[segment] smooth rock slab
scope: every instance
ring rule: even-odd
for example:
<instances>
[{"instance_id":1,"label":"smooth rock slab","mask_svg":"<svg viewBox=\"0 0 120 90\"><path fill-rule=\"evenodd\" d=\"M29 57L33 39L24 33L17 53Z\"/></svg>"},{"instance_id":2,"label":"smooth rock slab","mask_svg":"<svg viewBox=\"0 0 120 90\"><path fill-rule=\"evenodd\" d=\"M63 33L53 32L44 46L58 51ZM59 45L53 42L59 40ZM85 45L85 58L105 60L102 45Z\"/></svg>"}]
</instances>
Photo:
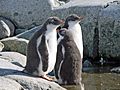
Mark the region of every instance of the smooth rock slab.
<instances>
[{"instance_id":1,"label":"smooth rock slab","mask_svg":"<svg viewBox=\"0 0 120 90\"><path fill-rule=\"evenodd\" d=\"M24 90L22 86L20 84L13 80L7 78L1 77L0 78L0 90Z\"/></svg>"},{"instance_id":2,"label":"smooth rock slab","mask_svg":"<svg viewBox=\"0 0 120 90\"><path fill-rule=\"evenodd\" d=\"M29 76L23 73L19 72L17 73L13 73L15 74L4 76L6 77L14 80L21 84L25 89L30 90L65 90L67 89L63 88L54 82L51 82L38 77L35 77Z\"/></svg>"},{"instance_id":3,"label":"smooth rock slab","mask_svg":"<svg viewBox=\"0 0 120 90\"><path fill-rule=\"evenodd\" d=\"M38 27L35 27L22 33L17 35L16 37L19 38L23 38L29 40L30 40L30 39L36 31L40 30L41 28L41 26L36 26Z\"/></svg>"},{"instance_id":4,"label":"smooth rock slab","mask_svg":"<svg viewBox=\"0 0 120 90\"><path fill-rule=\"evenodd\" d=\"M16 72L24 70L23 69L23 68L15 65L9 62L4 59L1 59L0 57L0 76L8 75L13 73Z\"/></svg>"},{"instance_id":5,"label":"smooth rock slab","mask_svg":"<svg viewBox=\"0 0 120 90\"><path fill-rule=\"evenodd\" d=\"M3 50L4 51L11 51L18 52L22 54L26 55L26 53L27 45L29 41L25 39L21 38L12 37L10 38L2 39L1 41L5 46Z\"/></svg>"},{"instance_id":6,"label":"smooth rock slab","mask_svg":"<svg viewBox=\"0 0 120 90\"><path fill-rule=\"evenodd\" d=\"M26 56L17 52L0 52L0 58L2 58L16 65L23 67L25 67L26 63Z\"/></svg>"}]
</instances>

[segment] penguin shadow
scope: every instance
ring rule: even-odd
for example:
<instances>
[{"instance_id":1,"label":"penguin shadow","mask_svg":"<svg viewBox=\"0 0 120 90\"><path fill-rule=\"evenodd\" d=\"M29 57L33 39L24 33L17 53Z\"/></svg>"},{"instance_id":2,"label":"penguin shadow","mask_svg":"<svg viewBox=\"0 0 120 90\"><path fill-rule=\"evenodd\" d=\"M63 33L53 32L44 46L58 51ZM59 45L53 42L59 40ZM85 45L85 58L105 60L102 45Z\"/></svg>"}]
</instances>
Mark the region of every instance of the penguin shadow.
<instances>
[{"instance_id":1,"label":"penguin shadow","mask_svg":"<svg viewBox=\"0 0 120 90\"><path fill-rule=\"evenodd\" d=\"M19 75L26 76L30 76L30 75L25 73L22 71L17 70L13 69L0 68L0 76L15 75ZM32 77L32 76L31 75L31 77Z\"/></svg>"}]
</instances>

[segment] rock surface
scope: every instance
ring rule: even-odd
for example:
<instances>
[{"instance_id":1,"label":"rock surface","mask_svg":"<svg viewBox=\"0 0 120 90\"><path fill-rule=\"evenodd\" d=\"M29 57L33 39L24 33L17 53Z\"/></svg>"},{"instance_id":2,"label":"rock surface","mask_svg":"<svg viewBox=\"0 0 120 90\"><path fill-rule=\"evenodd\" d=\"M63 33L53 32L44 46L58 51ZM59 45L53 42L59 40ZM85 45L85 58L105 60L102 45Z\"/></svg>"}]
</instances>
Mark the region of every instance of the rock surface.
<instances>
[{"instance_id":1,"label":"rock surface","mask_svg":"<svg viewBox=\"0 0 120 90\"><path fill-rule=\"evenodd\" d=\"M31 76L25 73L21 72L24 68L17 66L13 64L12 63L0 58L0 89L5 90L67 90L63 88L54 82L52 82L45 80L41 78Z\"/></svg>"},{"instance_id":2,"label":"rock surface","mask_svg":"<svg viewBox=\"0 0 120 90\"><path fill-rule=\"evenodd\" d=\"M51 15L48 13L52 12L50 11L51 7L48 1L49 0L29 0L31 1L27 0L14 0L8 1L10 0L3 0L5 1L0 1L0 15L3 16L10 18L10 19L16 23L17 27L26 28L24 27L29 27L29 28L34 26L42 24L46 19L47 18Z\"/></svg>"},{"instance_id":3,"label":"rock surface","mask_svg":"<svg viewBox=\"0 0 120 90\"><path fill-rule=\"evenodd\" d=\"M26 63L26 56L21 54L17 52L0 52L0 58L2 58L16 65L23 67L25 67Z\"/></svg>"},{"instance_id":4,"label":"rock surface","mask_svg":"<svg viewBox=\"0 0 120 90\"><path fill-rule=\"evenodd\" d=\"M0 18L0 39L5 38L11 36L13 36L15 31L15 27L13 23L9 20L7 18L1 17Z\"/></svg>"},{"instance_id":5,"label":"rock surface","mask_svg":"<svg viewBox=\"0 0 120 90\"><path fill-rule=\"evenodd\" d=\"M20 84L13 80L7 78L1 77L0 78L0 90L24 90Z\"/></svg>"},{"instance_id":6,"label":"rock surface","mask_svg":"<svg viewBox=\"0 0 120 90\"><path fill-rule=\"evenodd\" d=\"M116 2L108 4L107 7L106 7L102 10L101 11L99 14L100 18L99 19L99 36L100 34L99 38L100 36L99 41L99 53L103 55L104 56L108 57L109 58L113 58L111 57L116 58L114 57L120 58L120 17L119 19L120 15L120 2L119 4L116 0Z\"/></svg>"},{"instance_id":7,"label":"rock surface","mask_svg":"<svg viewBox=\"0 0 120 90\"><path fill-rule=\"evenodd\" d=\"M10 74L20 71L24 70L23 69L23 68L15 65L9 62L4 59L1 59L0 57L0 76L10 75Z\"/></svg>"},{"instance_id":8,"label":"rock surface","mask_svg":"<svg viewBox=\"0 0 120 90\"><path fill-rule=\"evenodd\" d=\"M120 73L120 67L116 67L112 69L111 68L111 72Z\"/></svg>"},{"instance_id":9,"label":"rock surface","mask_svg":"<svg viewBox=\"0 0 120 90\"><path fill-rule=\"evenodd\" d=\"M41 29L41 26L36 26L38 27L35 27L29 30L17 35L16 37L19 38L23 38L29 40L33 35L36 31Z\"/></svg>"},{"instance_id":10,"label":"rock surface","mask_svg":"<svg viewBox=\"0 0 120 90\"><path fill-rule=\"evenodd\" d=\"M18 52L22 54L26 55L26 51L28 42L28 40L21 38L12 37L10 38L2 39L1 41L5 46L3 50L4 51L13 51Z\"/></svg>"}]
</instances>

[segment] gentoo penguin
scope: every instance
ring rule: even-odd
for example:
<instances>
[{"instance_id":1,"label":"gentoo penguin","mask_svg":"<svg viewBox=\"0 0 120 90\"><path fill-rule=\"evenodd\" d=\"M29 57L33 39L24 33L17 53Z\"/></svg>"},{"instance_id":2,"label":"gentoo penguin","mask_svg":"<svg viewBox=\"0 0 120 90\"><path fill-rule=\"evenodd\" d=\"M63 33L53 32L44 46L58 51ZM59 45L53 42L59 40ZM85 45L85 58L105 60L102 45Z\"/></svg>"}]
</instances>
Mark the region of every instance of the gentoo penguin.
<instances>
[{"instance_id":1,"label":"gentoo penguin","mask_svg":"<svg viewBox=\"0 0 120 90\"><path fill-rule=\"evenodd\" d=\"M78 15L71 15L69 16L68 16L65 22L64 28L61 29L58 34L59 35L58 42L57 59L55 67L55 75L58 81L58 83L63 84L77 85L81 85L82 88L81 79L82 63L83 54L83 50L82 35L81 28L79 24L79 23L82 18L77 16Z\"/></svg>"},{"instance_id":2,"label":"gentoo penguin","mask_svg":"<svg viewBox=\"0 0 120 90\"><path fill-rule=\"evenodd\" d=\"M83 18L84 17L81 17L75 14L73 14L67 17L64 25L63 28L67 28L70 33L71 33L76 44L79 50L81 57L82 60L83 56L83 46L82 33L81 27L79 23L80 23Z\"/></svg>"},{"instance_id":3,"label":"gentoo penguin","mask_svg":"<svg viewBox=\"0 0 120 90\"><path fill-rule=\"evenodd\" d=\"M24 71L25 72L32 74L36 76L39 76L45 79L50 80L51 80L50 78L45 75L47 74L53 70L56 62L57 45L57 34L56 30L58 26L59 27L62 23L63 25L63 21L61 20L57 17L50 17L43 25L41 29L37 31L36 32L32 37L29 42L28 44L27 51L27 61Z\"/></svg>"}]
</instances>

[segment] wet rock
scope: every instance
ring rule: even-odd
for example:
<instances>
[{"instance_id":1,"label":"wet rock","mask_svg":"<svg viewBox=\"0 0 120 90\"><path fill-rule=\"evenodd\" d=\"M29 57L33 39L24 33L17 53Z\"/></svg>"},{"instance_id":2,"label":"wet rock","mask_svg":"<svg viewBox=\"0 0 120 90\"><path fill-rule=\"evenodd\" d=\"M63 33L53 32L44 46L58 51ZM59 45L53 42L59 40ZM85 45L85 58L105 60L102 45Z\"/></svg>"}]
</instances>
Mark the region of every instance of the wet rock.
<instances>
[{"instance_id":1,"label":"wet rock","mask_svg":"<svg viewBox=\"0 0 120 90\"><path fill-rule=\"evenodd\" d=\"M120 73L120 67L116 67L112 69L111 68L111 72Z\"/></svg>"},{"instance_id":2,"label":"wet rock","mask_svg":"<svg viewBox=\"0 0 120 90\"><path fill-rule=\"evenodd\" d=\"M3 50L4 51L11 51L18 52L22 54L26 55L26 51L28 42L28 40L21 38L12 37L10 38L2 39L1 41L4 45L5 46Z\"/></svg>"},{"instance_id":3,"label":"wet rock","mask_svg":"<svg viewBox=\"0 0 120 90\"><path fill-rule=\"evenodd\" d=\"M4 47L4 44L0 42L0 53Z\"/></svg>"},{"instance_id":4,"label":"wet rock","mask_svg":"<svg viewBox=\"0 0 120 90\"><path fill-rule=\"evenodd\" d=\"M21 54L17 52L0 52L0 58L2 58L12 63L21 67L25 67L26 63L26 56Z\"/></svg>"},{"instance_id":5,"label":"wet rock","mask_svg":"<svg viewBox=\"0 0 120 90\"><path fill-rule=\"evenodd\" d=\"M13 36L15 31L15 27L13 23L9 20L6 18L0 17L0 39L5 38L11 36Z\"/></svg>"},{"instance_id":6,"label":"wet rock","mask_svg":"<svg viewBox=\"0 0 120 90\"><path fill-rule=\"evenodd\" d=\"M7 78L1 77L0 78L0 90L23 90L23 88L20 84L13 80Z\"/></svg>"},{"instance_id":7,"label":"wet rock","mask_svg":"<svg viewBox=\"0 0 120 90\"><path fill-rule=\"evenodd\" d=\"M83 67L92 67L93 66L91 62L89 60L85 60L83 64Z\"/></svg>"},{"instance_id":8,"label":"wet rock","mask_svg":"<svg viewBox=\"0 0 120 90\"><path fill-rule=\"evenodd\" d=\"M28 40L32 37L30 36L34 36L32 35L37 31L41 29L41 26L36 26L38 27L35 27L29 30L17 35L16 37L19 38L23 38Z\"/></svg>"}]
</instances>

